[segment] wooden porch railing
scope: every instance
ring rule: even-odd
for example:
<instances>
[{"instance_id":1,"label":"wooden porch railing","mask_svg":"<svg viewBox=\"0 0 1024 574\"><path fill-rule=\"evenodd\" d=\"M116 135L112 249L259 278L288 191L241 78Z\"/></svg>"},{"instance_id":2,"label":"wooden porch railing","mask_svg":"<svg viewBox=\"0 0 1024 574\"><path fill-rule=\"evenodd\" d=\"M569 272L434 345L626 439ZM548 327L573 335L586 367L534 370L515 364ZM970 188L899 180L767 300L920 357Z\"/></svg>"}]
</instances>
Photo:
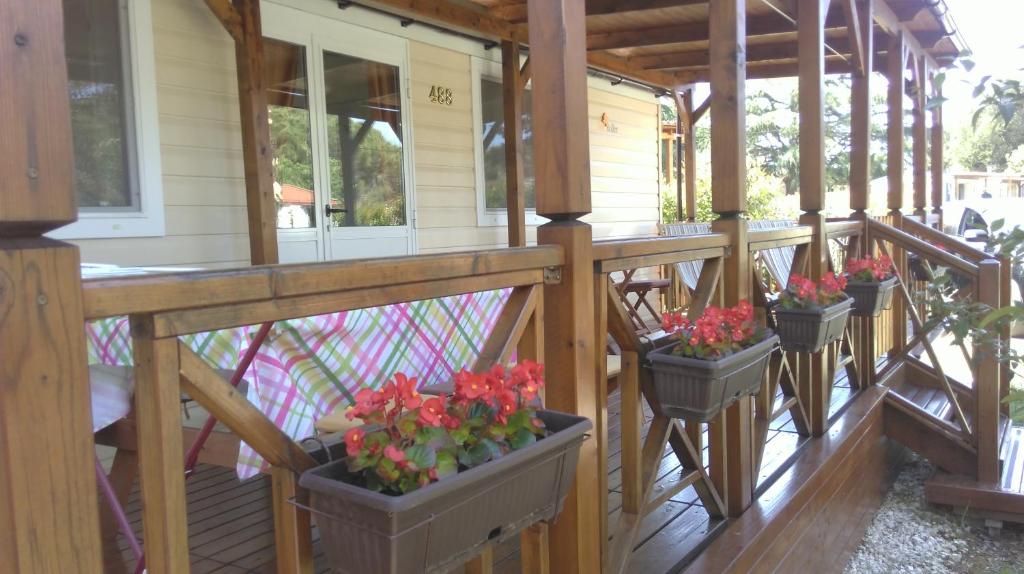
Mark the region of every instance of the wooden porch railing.
<instances>
[{"instance_id":1,"label":"wooden porch railing","mask_svg":"<svg viewBox=\"0 0 1024 574\"><path fill-rule=\"evenodd\" d=\"M605 564L605 571L617 573L626 571L643 518L684 489L692 485L711 517L723 517L726 509L719 494L726 470L720 425L711 431L709 440L713 453L710 474L705 469L702 456L702 425L697 421L686 421L685 425L661 413L656 399L650 391L650 371L640 368L647 352L666 336L663 332L642 338L636 332L621 299L616 295L609 275L614 272L700 260L704 262L696 287L690 300L689 315L695 317L720 296L723 261L728 251L729 239L727 235L714 233L706 235L598 242L594 243L596 338L600 346L610 336L621 349L621 372L618 377L621 406L622 510L617 523L611 526L611 540ZM667 444L671 446L683 469L682 476L653 496L653 489L660 463ZM607 397L607 373L604 353L599 353L595 365L601 397ZM643 403L645 399L655 413L648 434L643 439ZM599 431L601 456L607 457L607 424L603 420ZM607 473L599 477L603 493L607 493ZM607 495L602 497L602 517L607 517ZM712 481L711 474L717 474L720 480ZM599 412L608 412L603 404Z\"/></svg>"},{"instance_id":2,"label":"wooden porch railing","mask_svg":"<svg viewBox=\"0 0 1024 574\"><path fill-rule=\"evenodd\" d=\"M881 254L895 253L904 258L896 261L900 277L894 308L894 324L903 328L893 328L894 345L881 371L897 368L904 362L909 368L905 376L914 378L914 382L934 387L942 391L950 402L954 416L953 423L935 419L915 404L897 394L890 394L892 404L934 431L954 441L961 441L976 458L975 473L979 480L992 483L999 478L1000 401L1006 389L1001 385L1003 371L990 350L976 343L970 348L960 345L963 358L970 367L972 380L968 382L957 381L945 373L941 359L934 350L930 340L940 325L927 330L922 310L914 301L910 289L916 283L905 262L906 254L913 254L923 259L927 274L932 275L933 266L946 267L967 283L953 296L968 299L996 308L1005 302L1004 292L1009 290L1007 267L989 255L929 227L908 218L895 218L899 228L872 219L867 225L867 235ZM910 354L920 345L931 362L926 366ZM912 327L910 333L905 333L908 321ZM917 281L919 287L928 281Z\"/></svg>"},{"instance_id":3,"label":"wooden porch railing","mask_svg":"<svg viewBox=\"0 0 1024 574\"><path fill-rule=\"evenodd\" d=\"M476 368L483 369L498 361L508 361L516 349L520 357L543 360L543 286L555 278L564 258L561 247L549 246L456 254L303 265L278 265L231 271L189 273L84 282L83 289L85 316L88 320L129 314L135 355L137 442L147 570L156 573L187 572L189 561L180 402L182 389L272 465L273 505L278 572L311 572L310 514L289 503L292 497L304 498L296 477L314 464L312 457L242 396L228 382L178 339L180 335L327 313L510 287L514 289L479 357ZM544 553L543 527L524 532L524 552ZM546 556L528 556L522 563L546 564Z\"/></svg>"}]
</instances>

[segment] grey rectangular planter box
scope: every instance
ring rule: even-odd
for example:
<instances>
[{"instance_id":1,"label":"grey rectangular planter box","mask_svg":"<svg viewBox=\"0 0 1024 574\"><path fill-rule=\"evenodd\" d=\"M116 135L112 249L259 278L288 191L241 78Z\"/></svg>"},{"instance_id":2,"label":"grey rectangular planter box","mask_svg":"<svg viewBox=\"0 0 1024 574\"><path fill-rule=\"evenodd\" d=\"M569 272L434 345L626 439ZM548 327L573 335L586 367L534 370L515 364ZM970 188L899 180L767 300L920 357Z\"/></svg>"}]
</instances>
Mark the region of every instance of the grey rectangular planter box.
<instances>
[{"instance_id":1,"label":"grey rectangular planter box","mask_svg":"<svg viewBox=\"0 0 1024 574\"><path fill-rule=\"evenodd\" d=\"M551 411L540 411L538 415L552 434L535 443L477 467L460 472L454 476L400 496L377 493L347 482L353 478L343 458L302 473L299 484L310 492L311 505L321 538L321 542L333 571L353 574L376 573L402 574L437 571L464 561L476 554L489 542L499 543L535 522L554 519L560 511L575 473L580 447L592 425L587 418Z\"/></svg>"},{"instance_id":2,"label":"grey rectangular planter box","mask_svg":"<svg viewBox=\"0 0 1024 574\"><path fill-rule=\"evenodd\" d=\"M776 327L782 349L788 351L816 353L822 350L826 345L842 338L850 311L854 301L851 297L847 297L831 306L810 309L786 308L779 305L774 308Z\"/></svg>"},{"instance_id":3,"label":"grey rectangular planter box","mask_svg":"<svg viewBox=\"0 0 1024 574\"><path fill-rule=\"evenodd\" d=\"M675 344L657 349L647 354L653 373L654 392L664 414L671 417L693 419L705 422L709 421L723 409L745 395L759 393L769 356L778 346L779 338L769 330L764 340L748 348L718 360L708 360L676 356L670 353Z\"/></svg>"},{"instance_id":4,"label":"grey rectangular planter box","mask_svg":"<svg viewBox=\"0 0 1024 574\"><path fill-rule=\"evenodd\" d=\"M854 299L851 315L861 317L877 317L882 311L891 308L894 289L898 283L895 276L880 282L866 282L848 281L844 292Z\"/></svg>"}]
</instances>

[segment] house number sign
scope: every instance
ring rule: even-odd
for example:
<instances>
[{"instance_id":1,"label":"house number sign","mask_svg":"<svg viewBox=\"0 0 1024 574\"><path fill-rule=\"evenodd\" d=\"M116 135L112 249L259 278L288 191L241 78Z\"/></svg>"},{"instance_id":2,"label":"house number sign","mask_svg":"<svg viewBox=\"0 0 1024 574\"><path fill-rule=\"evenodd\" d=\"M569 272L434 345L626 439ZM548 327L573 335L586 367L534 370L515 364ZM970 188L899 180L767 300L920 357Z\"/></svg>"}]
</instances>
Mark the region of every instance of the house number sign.
<instances>
[{"instance_id":1,"label":"house number sign","mask_svg":"<svg viewBox=\"0 0 1024 574\"><path fill-rule=\"evenodd\" d=\"M451 88L436 85L432 85L430 90L429 97L429 102L437 104L451 106L453 103L453 92Z\"/></svg>"}]
</instances>

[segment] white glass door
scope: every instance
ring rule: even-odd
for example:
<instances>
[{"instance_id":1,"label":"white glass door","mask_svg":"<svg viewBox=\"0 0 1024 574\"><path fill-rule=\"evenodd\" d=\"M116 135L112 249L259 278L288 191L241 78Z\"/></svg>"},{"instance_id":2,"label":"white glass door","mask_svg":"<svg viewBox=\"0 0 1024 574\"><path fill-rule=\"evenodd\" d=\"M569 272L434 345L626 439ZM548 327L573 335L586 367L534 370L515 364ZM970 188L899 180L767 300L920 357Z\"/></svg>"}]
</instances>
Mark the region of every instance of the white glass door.
<instances>
[{"instance_id":1,"label":"white glass door","mask_svg":"<svg viewBox=\"0 0 1024 574\"><path fill-rule=\"evenodd\" d=\"M406 144L409 140L406 85L406 45L403 39L268 3L262 13L268 46L289 46L291 58L268 58L264 68L271 90L269 98L276 184L279 207L279 226L310 223L308 228L278 230L282 261L365 258L410 254L415 249L411 223L411 171ZM285 92L297 93L299 70L310 72L303 77L305 109L295 104L286 113L276 108L275 86L286 85ZM296 64L301 50L305 68Z\"/></svg>"}]
</instances>

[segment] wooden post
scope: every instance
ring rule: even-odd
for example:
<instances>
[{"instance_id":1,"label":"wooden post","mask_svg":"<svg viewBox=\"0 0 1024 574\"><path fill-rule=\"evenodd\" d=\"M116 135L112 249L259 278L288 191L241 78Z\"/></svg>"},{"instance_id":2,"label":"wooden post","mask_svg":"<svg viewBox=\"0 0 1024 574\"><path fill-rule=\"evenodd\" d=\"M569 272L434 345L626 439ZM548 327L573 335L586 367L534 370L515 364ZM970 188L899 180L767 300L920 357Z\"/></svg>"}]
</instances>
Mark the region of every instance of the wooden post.
<instances>
[{"instance_id":1,"label":"wooden post","mask_svg":"<svg viewBox=\"0 0 1024 574\"><path fill-rule=\"evenodd\" d=\"M596 353L605 346L595 340L592 232L590 225L577 220L591 211L587 101L587 64L584 2L577 0L528 0L528 16L533 90L533 135L538 213L552 220L538 229L538 243L560 245L564 251L565 261L559 283L545 286L545 354L549 384L545 400L551 408L586 416L600 425L606 418L606 402L595 379ZM596 439L592 438L582 444L577 473L561 514L551 527L549 551L551 572L599 572L603 559L599 497L606 497L595 478L607 470Z\"/></svg>"},{"instance_id":2,"label":"wooden post","mask_svg":"<svg viewBox=\"0 0 1024 574\"><path fill-rule=\"evenodd\" d=\"M807 273L815 281L828 270L828 256L826 218L823 212L825 199L825 172L824 75L825 70L824 35L824 23L829 0L812 0L801 4L798 14L799 120L800 194L800 206L803 212L799 218L800 224L812 227L812 236L808 251ZM801 369L798 385L803 403L807 410L812 436L823 435L827 426L829 388L831 384L825 353L830 352L828 347L822 352L811 354L805 362L807 369Z\"/></svg>"},{"instance_id":3,"label":"wooden post","mask_svg":"<svg viewBox=\"0 0 1024 574\"><path fill-rule=\"evenodd\" d=\"M914 71L913 94L912 154L913 172L913 199L915 215L921 216L923 223L926 215L927 199L927 134L925 113L927 81L927 66L926 57L914 57L913 61Z\"/></svg>"},{"instance_id":4,"label":"wooden post","mask_svg":"<svg viewBox=\"0 0 1024 574\"><path fill-rule=\"evenodd\" d=\"M276 204L273 187L274 180L268 114L268 106L263 68L263 39L260 14L260 0L234 0L240 15L244 42L236 42L236 62L241 123L243 143L243 155L251 255L252 265L273 264L279 261L278 254Z\"/></svg>"},{"instance_id":5,"label":"wooden post","mask_svg":"<svg viewBox=\"0 0 1024 574\"><path fill-rule=\"evenodd\" d=\"M854 73L852 77L851 104L851 148L850 171L850 207L852 211L862 213L868 208L870 196L871 166L870 144L871 140L871 82L873 65L874 45L872 2L857 0L857 16L860 20L860 26L865 62L864 73Z\"/></svg>"},{"instance_id":6,"label":"wooden post","mask_svg":"<svg viewBox=\"0 0 1024 574\"><path fill-rule=\"evenodd\" d=\"M139 449L140 497L143 508L143 525L146 571L158 574L171 574L189 571L189 557L180 406L180 368L179 345L176 338L153 339L152 316L132 316L131 321L132 345L135 364L135 406L137 422L137 442Z\"/></svg>"},{"instance_id":7,"label":"wooden post","mask_svg":"<svg viewBox=\"0 0 1024 574\"><path fill-rule=\"evenodd\" d=\"M550 570L547 560L549 551L548 536L548 524L544 522L539 522L525 529L521 535L520 556L521 567L520 571L524 574L549 574Z\"/></svg>"},{"instance_id":8,"label":"wooden post","mask_svg":"<svg viewBox=\"0 0 1024 574\"><path fill-rule=\"evenodd\" d=\"M312 573L314 568L311 537L312 533L310 512L291 503L293 499L308 506L308 493L298 486L298 476L292 469L274 465L271 470L272 484L272 504L273 508L276 558L276 571L282 574Z\"/></svg>"},{"instance_id":9,"label":"wooden post","mask_svg":"<svg viewBox=\"0 0 1024 574\"><path fill-rule=\"evenodd\" d=\"M693 103L693 89L691 88L684 92L682 99L687 120L685 126L685 146L684 151L685 187L686 216L687 221L694 222L696 215L696 130L695 125L698 119L695 115Z\"/></svg>"},{"instance_id":10,"label":"wooden post","mask_svg":"<svg viewBox=\"0 0 1024 574\"><path fill-rule=\"evenodd\" d=\"M691 120L688 115L681 94L673 88L672 93L676 108L676 127L674 137L670 140L675 151L673 155L676 190L676 221L684 221L685 215L685 205L686 199L684 191L684 179L689 176L683 174L683 161L684 131ZM689 146L689 139L685 139L685 145Z\"/></svg>"},{"instance_id":11,"label":"wooden post","mask_svg":"<svg viewBox=\"0 0 1024 574\"><path fill-rule=\"evenodd\" d=\"M77 203L73 190L73 156L64 45L63 7L59 0L0 0L0 127L0 322L0 565L8 572L100 572L102 561L92 427L78 247L41 237L44 233L77 220Z\"/></svg>"},{"instance_id":12,"label":"wooden post","mask_svg":"<svg viewBox=\"0 0 1024 574\"><path fill-rule=\"evenodd\" d=\"M943 153L944 143L942 116L942 104L934 106L931 110L932 117L931 138L931 165L931 202L932 212L939 216L939 228L941 231L943 225L942 208L944 197L944 157ZM936 85L934 95L937 99L942 97L941 85Z\"/></svg>"},{"instance_id":13,"label":"wooden post","mask_svg":"<svg viewBox=\"0 0 1024 574\"><path fill-rule=\"evenodd\" d=\"M465 569L465 574L493 574L494 570L494 546L488 543L479 554L466 562Z\"/></svg>"},{"instance_id":14,"label":"wooden post","mask_svg":"<svg viewBox=\"0 0 1024 574\"><path fill-rule=\"evenodd\" d=\"M888 112L887 151L888 200L887 205L891 212L899 212L903 205L904 133L903 109L904 95L904 74L906 50L902 31L898 31L890 38L887 62L887 77L889 83L887 97Z\"/></svg>"},{"instance_id":15,"label":"wooden post","mask_svg":"<svg viewBox=\"0 0 1024 574\"><path fill-rule=\"evenodd\" d=\"M502 40L502 82L504 122L508 229L509 247L521 247L526 245L524 151L522 117L523 92L520 88L521 76L519 43L515 40Z\"/></svg>"},{"instance_id":16,"label":"wooden post","mask_svg":"<svg viewBox=\"0 0 1024 574\"><path fill-rule=\"evenodd\" d=\"M255 265L278 263L276 202L273 187L274 182L265 79L263 75L263 41L259 0L204 0L208 6L236 42L236 67L241 125L251 263Z\"/></svg>"},{"instance_id":17,"label":"wooden post","mask_svg":"<svg viewBox=\"0 0 1024 574\"><path fill-rule=\"evenodd\" d=\"M977 372L974 393L974 414L972 421L978 464L977 478L980 483L997 484L1000 478L999 442L1001 382L1002 369L993 353L991 348L983 345L976 345L974 349ZM996 308L1000 306L1000 263L993 259L988 259L978 263L978 301Z\"/></svg>"},{"instance_id":18,"label":"wooden post","mask_svg":"<svg viewBox=\"0 0 1024 574\"><path fill-rule=\"evenodd\" d=\"M888 90L887 99L888 110L887 155L887 165L888 187L887 204L893 219L892 224L897 228L901 227L904 187L904 74L907 52L903 30L899 30L890 39L887 63ZM906 311L904 302L897 296L893 303L891 324L893 337L891 350L900 351L906 345ZM901 272L905 272L906 267L903 263L905 255L901 249L893 245L892 256L897 267Z\"/></svg>"},{"instance_id":19,"label":"wooden post","mask_svg":"<svg viewBox=\"0 0 1024 574\"><path fill-rule=\"evenodd\" d=\"M851 100L850 208L852 212L851 218L863 221L865 234L857 238L850 238L851 244L847 251L847 257L852 257L856 247L852 242L858 242L861 248L868 244L866 234L867 210L870 204L871 160L872 101L871 90L874 62L874 25L873 4L872 0L855 0L863 58L863 70L852 75ZM861 388L874 382L874 334L875 322L871 319L851 318L852 334L856 343Z\"/></svg>"},{"instance_id":20,"label":"wooden post","mask_svg":"<svg viewBox=\"0 0 1024 574\"><path fill-rule=\"evenodd\" d=\"M751 273L746 221L741 217L746 208L745 47L745 2L741 0L721 0L710 4L710 65L712 132L711 142L712 182L712 208L719 218L711 224L714 231L730 234L730 256L725 259L723 289L724 305L733 305L750 297ZM730 516L738 516L751 504L754 485L752 431L753 403L750 397L744 397L728 408L709 428L712 451L712 479L723 496Z\"/></svg>"}]
</instances>

